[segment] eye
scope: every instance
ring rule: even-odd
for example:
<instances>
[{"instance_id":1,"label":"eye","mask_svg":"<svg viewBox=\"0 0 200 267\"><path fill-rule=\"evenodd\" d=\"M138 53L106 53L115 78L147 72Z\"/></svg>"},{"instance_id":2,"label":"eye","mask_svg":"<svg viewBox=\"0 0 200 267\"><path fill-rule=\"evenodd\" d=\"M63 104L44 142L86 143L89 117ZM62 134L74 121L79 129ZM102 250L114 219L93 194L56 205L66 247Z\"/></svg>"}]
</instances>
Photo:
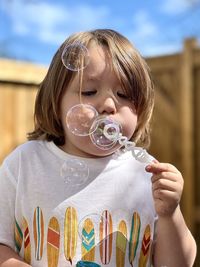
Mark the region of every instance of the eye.
<instances>
[{"instance_id":1,"label":"eye","mask_svg":"<svg viewBox=\"0 0 200 267\"><path fill-rule=\"evenodd\" d=\"M130 98L128 95L123 92L117 92L118 97L129 100Z\"/></svg>"},{"instance_id":2,"label":"eye","mask_svg":"<svg viewBox=\"0 0 200 267\"><path fill-rule=\"evenodd\" d=\"M81 94L81 95L86 96L90 96L95 95L97 91L95 90L84 90L86 91L82 91Z\"/></svg>"}]
</instances>

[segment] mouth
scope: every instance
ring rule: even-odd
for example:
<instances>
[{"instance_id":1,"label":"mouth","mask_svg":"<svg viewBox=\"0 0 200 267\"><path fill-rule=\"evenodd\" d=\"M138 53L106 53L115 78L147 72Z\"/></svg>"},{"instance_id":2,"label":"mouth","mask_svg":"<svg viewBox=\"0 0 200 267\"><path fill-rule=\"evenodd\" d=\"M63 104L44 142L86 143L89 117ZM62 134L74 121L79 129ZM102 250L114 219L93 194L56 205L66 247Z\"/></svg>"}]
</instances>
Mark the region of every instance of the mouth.
<instances>
[{"instance_id":1,"label":"mouth","mask_svg":"<svg viewBox=\"0 0 200 267\"><path fill-rule=\"evenodd\" d=\"M119 136L121 132L121 126L115 121L109 117L104 116L100 116L94 121L92 126L90 130L91 132L90 137L94 145L104 150L107 150L111 148L117 143Z\"/></svg>"}]
</instances>

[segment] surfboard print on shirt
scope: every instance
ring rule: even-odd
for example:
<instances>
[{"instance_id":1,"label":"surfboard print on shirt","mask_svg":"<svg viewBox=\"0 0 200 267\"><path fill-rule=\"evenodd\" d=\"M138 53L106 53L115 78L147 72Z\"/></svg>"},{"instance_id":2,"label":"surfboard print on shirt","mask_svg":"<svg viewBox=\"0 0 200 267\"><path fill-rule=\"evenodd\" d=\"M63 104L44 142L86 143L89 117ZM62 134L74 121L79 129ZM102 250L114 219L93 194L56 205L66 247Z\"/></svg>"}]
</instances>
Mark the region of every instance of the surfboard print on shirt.
<instances>
[{"instance_id":1,"label":"surfboard print on shirt","mask_svg":"<svg viewBox=\"0 0 200 267\"><path fill-rule=\"evenodd\" d=\"M89 218L88 218L84 221L82 231L82 237L81 235L82 241L81 249L82 251L82 260L87 261L91 261L92 263L95 259L95 234L94 225L91 219Z\"/></svg>"},{"instance_id":2,"label":"surfboard print on shirt","mask_svg":"<svg viewBox=\"0 0 200 267\"><path fill-rule=\"evenodd\" d=\"M22 246L23 238L23 234L22 230L19 225L16 219L15 220L15 227L14 232L15 248L16 252L19 254L20 251Z\"/></svg>"},{"instance_id":3,"label":"surfboard print on shirt","mask_svg":"<svg viewBox=\"0 0 200 267\"><path fill-rule=\"evenodd\" d=\"M139 214L136 212L134 212L132 217L132 221L130 234L129 247L129 261L132 267L133 265L134 267L134 261L136 254L139 242L140 231L141 227L141 223Z\"/></svg>"},{"instance_id":4,"label":"surfboard print on shirt","mask_svg":"<svg viewBox=\"0 0 200 267\"><path fill-rule=\"evenodd\" d=\"M142 247L140 253L139 263L138 267L145 267L147 266L147 262L150 254L151 240L151 232L150 225L147 225L144 232L142 243Z\"/></svg>"},{"instance_id":5,"label":"surfboard print on shirt","mask_svg":"<svg viewBox=\"0 0 200 267\"><path fill-rule=\"evenodd\" d=\"M57 267L58 265L59 254L60 248L60 227L58 221L55 217L52 217L49 222L48 226L47 239L47 253L48 267Z\"/></svg>"},{"instance_id":6,"label":"surfboard print on shirt","mask_svg":"<svg viewBox=\"0 0 200 267\"><path fill-rule=\"evenodd\" d=\"M42 211L40 207L37 207L34 212L33 225L34 242L35 246L35 259L37 260L41 260L43 253L44 234L44 222L43 215Z\"/></svg>"},{"instance_id":7,"label":"surfboard print on shirt","mask_svg":"<svg viewBox=\"0 0 200 267\"><path fill-rule=\"evenodd\" d=\"M24 261L29 264L31 263L31 250L30 233L28 223L26 219L24 217L23 220L23 232L24 248Z\"/></svg>"},{"instance_id":8,"label":"surfboard print on shirt","mask_svg":"<svg viewBox=\"0 0 200 267\"><path fill-rule=\"evenodd\" d=\"M126 222L123 220L121 220L118 226L117 232L116 243L116 267L125 267L125 259L127 243L127 229Z\"/></svg>"},{"instance_id":9,"label":"surfboard print on shirt","mask_svg":"<svg viewBox=\"0 0 200 267\"><path fill-rule=\"evenodd\" d=\"M66 210L65 216L64 229L64 252L66 260L70 262L72 266L72 261L76 253L77 243L78 230L77 217L77 213L74 207L68 207Z\"/></svg>"},{"instance_id":10,"label":"surfboard print on shirt","mask_svg":"<svg viewBox=\"0 0 200 267\"><path fill-rule=\"evenodd\" d=\"M106 265L107 263L108 265L111 259L112 251L113 233L113 228L112 219L111 215L108 210L104 210L106 211L103 211L100 222L99 236L100 242L100 247L99 245L100 251L100 256L102 264Z\"/></svg>"}]
</instances>

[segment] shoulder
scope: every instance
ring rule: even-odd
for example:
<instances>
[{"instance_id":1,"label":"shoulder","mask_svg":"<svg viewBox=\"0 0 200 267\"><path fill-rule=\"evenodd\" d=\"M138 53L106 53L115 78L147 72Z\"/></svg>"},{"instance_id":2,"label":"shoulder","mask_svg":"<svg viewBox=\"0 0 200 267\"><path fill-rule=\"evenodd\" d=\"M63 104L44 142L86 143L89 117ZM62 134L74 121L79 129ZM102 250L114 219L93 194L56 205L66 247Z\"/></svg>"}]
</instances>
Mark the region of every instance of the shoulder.
<instances>
[{"instance_id":1,"label":"shoulder","mask_svg":"<svg viewBox=\"0 0 200 267\"><path fill-rule=\"evenodd\" d=\"M20 145L13 150L4 160L2 165L13 166L19 165L19 163L23 160L30 160L31 156L36 153L39 154L44 150L45 146L45 141L39 141L36 140L32 141L28 141Z\"/></svg>"},{"instance_id":2,"label":"shoulder","mask_svg":"<svg viewBox=\"0 0 200 267\"><path fill-rule=\"evenodd\" d=\"M40 160L41 157L45 157L47 153L46 145L46 141L36 140L32 141L27 141L27 142L20 145L13 150L4 160L1 166L0 171L1 173L6 174L11 177L15 177L15 179L26 169L28 169L28 166L31 166Z\"/></svg>"}]
</instances>

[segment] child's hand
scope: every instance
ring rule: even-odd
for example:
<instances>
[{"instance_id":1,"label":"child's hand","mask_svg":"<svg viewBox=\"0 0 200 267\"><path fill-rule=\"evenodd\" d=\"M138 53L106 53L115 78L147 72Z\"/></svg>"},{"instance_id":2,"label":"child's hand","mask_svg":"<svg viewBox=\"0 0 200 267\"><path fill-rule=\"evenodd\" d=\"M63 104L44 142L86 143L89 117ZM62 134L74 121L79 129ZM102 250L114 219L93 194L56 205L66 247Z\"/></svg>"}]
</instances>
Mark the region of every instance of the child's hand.
<instances>
[{"instance_id":1,"label":"child's hand","mask_svg":"<svg viewBox=\"0 0 200 267\"><path fill-rule=\"evenodd\" d=\"M146 167L146 171L152 173L152 186L153 196L155 204L155 208L158 215L159 216L170 216L175 210L179 204L181 197L183 189L183 185L184 183L183 178L181 174L173 165L165 163L161 163L157 162L155 163L150 164Z\"/></svg>"}]
</instances>

